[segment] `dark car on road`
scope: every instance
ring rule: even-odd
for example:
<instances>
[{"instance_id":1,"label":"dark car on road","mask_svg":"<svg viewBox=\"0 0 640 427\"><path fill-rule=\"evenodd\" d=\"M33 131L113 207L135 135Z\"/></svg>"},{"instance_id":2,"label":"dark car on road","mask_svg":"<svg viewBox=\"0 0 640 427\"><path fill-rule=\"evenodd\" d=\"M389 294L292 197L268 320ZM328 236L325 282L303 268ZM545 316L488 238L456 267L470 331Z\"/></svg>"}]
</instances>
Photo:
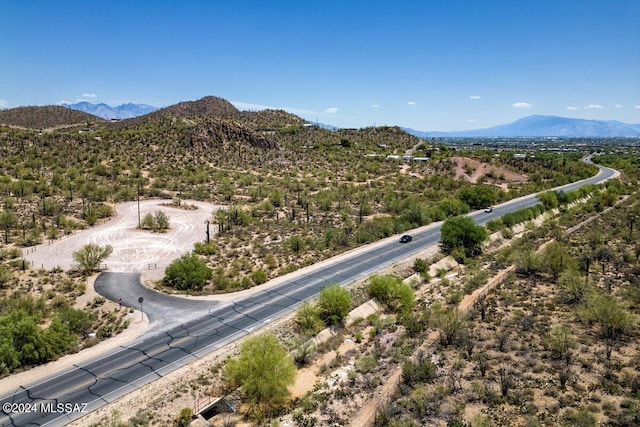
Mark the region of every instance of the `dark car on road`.
<instances>
[{"instance_id":1,"label":"dark car on road","mask_svg":"<svg viewBox=\"0 0 640 427\"><path fill-rule=\"evenodd\" d=\"M404 235L399 239L400 243L407 243L413 240L411 235Z\"/></svg>"}]
</instances>

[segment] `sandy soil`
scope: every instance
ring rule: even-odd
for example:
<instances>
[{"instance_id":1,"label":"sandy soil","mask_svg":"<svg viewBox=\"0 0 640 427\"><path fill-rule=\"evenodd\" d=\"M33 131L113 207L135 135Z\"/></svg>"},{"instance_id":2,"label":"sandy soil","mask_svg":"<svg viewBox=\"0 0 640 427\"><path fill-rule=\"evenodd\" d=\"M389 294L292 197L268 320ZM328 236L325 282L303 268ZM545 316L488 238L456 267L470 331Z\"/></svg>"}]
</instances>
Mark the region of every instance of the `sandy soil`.
<instances>
[{"instance_id":1,"label":"sandy soil","mask_svg":"<svg viewBox=\"0 0 640 427\"><path fill-rule=\"evenodd\" d=\"M451 157L451 161L455 162L456 168L456 179L463 178L473 183L477 183L479 178L490 172L494 174L493 176L502 174L507 182L523 182L527 181L527 177L504 168L494 166L466 157ZM470 175L466 173L465 166L467 166L474 171Z\"/></svg>"},{"instance_id":2,"label":"sandy soil","mask_svg":"<svg viewBox=\"0 0 640 427\"><path fill-rule=\"evenodd\" d=\"M34 268L51 269L57 267L67 270L73 266L72 254L83 246L90 243L113 246L113 252L105 261L107 270L117 272L143 272L145 279L157 279L162 277L164 270L169 263L183 254L193 249L193 244L206 238L206 221L212 219L212 214L219 206L203 202L183 201L183 204L197 206L196 211L163 205L170 204L171 200L146 200L140 202L140 218L148 213L163 212L169 217L170 229L165 233L155 233L138 229L138 202L130 202L116 206L116 216L106 223L55 241L42 244L30 249L25 255L25 259L30 262ZM215 226L211 225L209 230L213 235Z\"/></svg>"}]
</instances>

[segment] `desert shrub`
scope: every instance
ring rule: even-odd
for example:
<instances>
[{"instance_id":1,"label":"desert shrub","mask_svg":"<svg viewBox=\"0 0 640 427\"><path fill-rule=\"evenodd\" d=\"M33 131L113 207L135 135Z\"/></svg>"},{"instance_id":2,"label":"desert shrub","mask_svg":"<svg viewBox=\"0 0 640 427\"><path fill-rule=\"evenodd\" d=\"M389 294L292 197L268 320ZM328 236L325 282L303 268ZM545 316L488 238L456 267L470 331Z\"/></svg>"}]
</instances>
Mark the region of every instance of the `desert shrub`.
<instances>
[{"instance_id":1,"label":"desert shrub","mask_svg":"<svg viewBox=\"0 0 640 427\"><path fill-rule=\"evenodd\" d=\"M456 308L444 308L439 304L435 304L431 311L430 318L430 325L439 330L440 334L439 338L442 345L447 346L455 343L465 329L466 327L466 319L463 313L459 312Z\"/></svg>"},{"instance_id":2,"label":"desert shrub","mask_svg":"<svg viewBox=\"0 0 640 427\"><path fill-rule=\"evenodd\" d=\"M415 298L414 293L410 286L404 283L399 279L393 276L373 276L370 280L368 288L369 295L388 307L393 311L398 313L409 312L415 304Z\"/></svg>"},{"instance_id":3,"label":"desert shrub","mask_svg":"<svg viewBox=\"0 0 640 427\"><path fill-rule=\"evenodd\" d=\"M464 289L465 293L468 294L472 293L475 290L487 283L489 276L488 271L483 269L475 269L468 274L468 278L465 284Z\"/></svg>"},{"instance_id":4,"label":"desert shrub","mask_svg":"<svg viewBox=\"0 0 640 427\"><path fill-rule=\"evenodd\" d=\"M156 232L163 232L169 229L170 224L169 221L169 217L162 211L159 210L154 213L156 214L147 213L143 218L140 225L142 229L149 230Z\"/></svg>"},{"instance_id":5,"label":"desert shrub","mask_svg":"<svg viewBox=\"0 0 640 427\"><path fill-rule=\"evenodd\" d=\"M192 409L188 407L184 407L186 408L181 409L180 413L177 419L178 425L181 427L187 427L190 423L192 418L193 412L192 414Z\"/></svg>"},{"instance_id":6,"label":"desert shrub","mask_svg":"<svg viewBox=\"0 0 640 427\"><path fill-rule=\"evenodd\" d=\"M165 269L165 276L162 282L167 286L180 290L201 290L207 282L212 276L212 270L194 252L190 252L175 260Z\"/></svg>"},{"instance_id":7,"label":"desert shrub","mask_svg":"<svg viewBox=\"0 0 640 427\"><path fill-rule=\"evenodd\" d=\"M498 219L489 220L491 221L487 222L486 227L490 232L495 232L499 230L504 226L503 222L501 218L496 218Z\"/></svg>"},{"instance_id":8,"label":"desert shrub","mask_svg":"<svg viewBox=\"0 0 640 427\"><path fill-rule=\"evenodd\" d=\"M420 383L427 383L433 381L435 378L437 370L435 365L424 353L420 353L418 356L416 361L408 360L402 365L402 380L404 384L413 385Z\"/></svg>"},{"instance_id":9,"label":"desert shrub","mask_svg":"<svg viewBox=\"0 0 640 427\"><path fill-rule=\"evenodd\" d=\"M360 372L364 374L373 372L378 365L378 361L374 357L366 355L364 355L357 359L355 363L356 369Z\"/></svg>"},{"instance_id":10,"label":"desert shrub","mask_svg":"<svg viewBox=\"0 0 640 427\"><path fill-rule=\"evenodd\" d=\"M320 331L323 327L323 322L321 318L319 309L315 306L307 302L300 306L296 312L295 320L302 333L309 336L314 335Z\"/></svg>"},{"instance_id":11,"label":"desert shrub","mask_svg":"<svg viewBox=\"0 0 640 427\"><path fill-rule=\"evenodd\" d=\"M597 421L594 415L591 414L585 407L577 411L572 409L568 409L561 417L561 422L563 426L572 427L594 427L597 425Z\"/></svg>"},{"instance_id":12,"label":"desert shrub","mask_svg":"<svg viewBox=\"0 0 640 427\"><path fill-rule=\"evenodd\" d=\"M268 281L268 277L266 272L261 269L260 269L253 271L251 274L251 278L254 284L259 285L264 283Z\"/></svg>"},{"instance_id":13,"label":"desert shrub","mask_svg":"<svg viewBox=\"0 0 640 427\"><path fill-rule=\"evenodd\" d=\"M194 245L194 252L200 255L214 255L219 253L219 249L217 245L211 242L206 243L204 242L196 242Z\"/></svg>"}]
</instances>

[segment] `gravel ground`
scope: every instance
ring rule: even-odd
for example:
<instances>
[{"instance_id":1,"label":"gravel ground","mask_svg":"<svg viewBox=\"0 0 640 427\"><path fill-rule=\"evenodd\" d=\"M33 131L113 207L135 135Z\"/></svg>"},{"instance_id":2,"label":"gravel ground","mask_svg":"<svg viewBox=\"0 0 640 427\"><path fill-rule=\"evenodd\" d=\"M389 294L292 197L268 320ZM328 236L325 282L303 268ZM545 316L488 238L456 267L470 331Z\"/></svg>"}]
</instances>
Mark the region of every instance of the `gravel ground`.
<instances>
[{"instance_id":1,"label":"gravel ground","mask_svg":"<svg viewBox=\"0 0 640 427\"><path fill-rule=\"evenodd\" d=\"M138 229L138 202L130 202L116 206L116 216L103 224L54 241L45 243L29 249L24 258L30 262L33 268L52 269L58 267L68 271L73 265L72 254L87 244L111 245L114 251L105 261L108 271L117 272L142 272L145 279L155 280L162 277L165 269L173 260L192 250L194 243L206 239L206 221L212 219L212 214L218 207L212 204L185 200L182 205L189 204L199 209L191 210L161 205L171 203L171 200L146 200L140 202L140 216L162 210L169 218L171 228L165 233L155 233ZM212 224L210 232L214 233L216 227Z\"/></svg>"}]
</instances>

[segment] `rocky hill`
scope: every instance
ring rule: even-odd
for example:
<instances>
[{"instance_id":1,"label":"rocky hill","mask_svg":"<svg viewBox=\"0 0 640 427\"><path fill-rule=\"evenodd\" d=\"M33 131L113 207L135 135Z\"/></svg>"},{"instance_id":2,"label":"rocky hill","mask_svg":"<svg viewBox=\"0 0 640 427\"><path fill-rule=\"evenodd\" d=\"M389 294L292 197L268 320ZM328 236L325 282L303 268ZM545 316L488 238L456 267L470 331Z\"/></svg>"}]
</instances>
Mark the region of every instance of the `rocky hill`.
<instances>
[{"instance_id":1,"label":"rocky hill","mask_svg":"<svg viewBox=\"0 0 640 427\"><path fill-rule=\"evenodd\" d=\"M265 149L274 149L279 148L279 144L273 139L252 130L235 122L206 118L189 130L187 145L194 149L207 150L215 148L230 148L230 143L244 143L256 148Z\"/></svg>"},{"instance_id":2,"label":"rocky hill","mask_svg":"<svg viewBox=\"0 0 640 427\"><path fill-rule=\"evenodd\" d=\"M163 120L161 119L168 116L179 118L204 117L213 117L219 119L236 119L240 116L240 112L229 102L225 99L213 96L208 96L195 101L187 101L178 103L139 117L123 121L124 124Z\"/></svg>"},{"instance_id":3,"label":"rocky hill","mask_svg":"<svg viewBox=\"0 0 640 427\"><path fill-rule=\"evenodd\" d=\"M102 129L99 136L106 142L112 139L119 140L126 134L126 139L139 141L149 147L163 147L162 152L168 156L179 147L187 148L193 156L207 156L206 151L212 150L220 154L215 163L224 162L232 157L234 164L241 159L247 160L243 147L250 147L250 152L283 149L298 152L308 147L316 148L355 145L368 152L384 154L397 153L404 154L405 148L419 145L419 139L396 127L379 127L360 129L328 130L315 125L307 124L306 120L281 110L239 111L227 100L214 96L208 96L195 101L186 101L137 117L114 122L105 121L97 117L61 106L43 107L25 107L2 112L7 118L6 123L11 125L39 129L66 126L95 124L94 130ZM17 120L12 117L22 118Z\"/></svg>"},{"instance_id":4,"label":"rocky hill","mask_svg":"<svg viewBox=\"0 0 640 427\"><path fill-rule=\"evenodd\" d=\"M82 125L91 125L97 123L104 122L104 120L98 117L79 111L60 106L29 106L27 107L20 107L4 110L0 110L0 124L9 126L34 129L47 129L67 127Z\"/></svg>"}]
</instances>

